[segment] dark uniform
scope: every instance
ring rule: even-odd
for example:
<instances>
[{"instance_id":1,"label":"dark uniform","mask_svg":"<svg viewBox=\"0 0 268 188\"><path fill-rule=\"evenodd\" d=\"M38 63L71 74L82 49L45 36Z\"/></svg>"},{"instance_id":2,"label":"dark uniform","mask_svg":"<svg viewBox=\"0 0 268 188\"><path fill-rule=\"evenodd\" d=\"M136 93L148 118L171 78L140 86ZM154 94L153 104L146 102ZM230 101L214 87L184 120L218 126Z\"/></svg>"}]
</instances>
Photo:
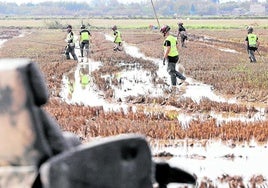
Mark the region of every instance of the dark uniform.
<instances>
[{"instance_id":1,"label":"dark uniform","mask_svg":"<svg viewBox=\"0 0 268 188\"><path fill-rule=\"evenodd\" d=\"M178 25L179 26L178 31L178 37L180 37L181 41L181 45L182 47L186 47L185 43L185 39L186 41L188 37L187 38L186 29L184 27L182 22L179 22Z\"/></svg>"}]
</instances>

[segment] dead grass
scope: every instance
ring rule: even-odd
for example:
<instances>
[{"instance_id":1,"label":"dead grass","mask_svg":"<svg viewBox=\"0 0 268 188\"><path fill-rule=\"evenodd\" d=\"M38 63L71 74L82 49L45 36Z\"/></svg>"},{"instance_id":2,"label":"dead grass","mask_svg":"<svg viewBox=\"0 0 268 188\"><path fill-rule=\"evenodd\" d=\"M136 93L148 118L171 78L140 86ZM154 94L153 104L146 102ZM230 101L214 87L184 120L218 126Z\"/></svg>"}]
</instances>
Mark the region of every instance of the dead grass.
<instances>
[{"instance_id":1,"label":"dead grass","mask_svg":"<svg viewBox=\"0 0 268 188\"><path fill-rule=\"evenodd\" d=\"M132 112L131 107L133 100L129 101L130 106L129 113L119 112L104 112L103 107L91 107L76 105L69 105L61 101L59 94L63 74L73 69L76 65L76 61L67 61L63 58L61 53L65 44L64 42L65 32L58 30L28 30L26 36L9 40L2 48L5 49L0 51L0 57L21 58L27 57L38 63L45 76L51 96L49 101L45 108L58 122L62 129L72 131L78 134L86 140L98 136L107 136L132 132L143 134L151 138L164 139L182 139L186 137L196 139L209 139L213 138L225 140L244 141L254 138L258 141L262 142L267 141L268 135L268 121L251 123L237 122L226 123L220 126L215 126L215 119L208 116L206 120L197 120L191 123L187 129L184 129L177 120L173 118L173 112L166 110L160 111L165 105L171 105L177 107L188 113L195 112L205 113L211 111L234 113L245 113L254 114L254 106L257 104L267 105L268 99L267 72L268 64L263 63L253 64L248 63L244 48L240 43L233 42L229 43L226 36L233 36L233 31L225 31L225 40L200 41L199 38L203 38L202 31L193 33L191 40L187 43L188 49L180 49L181 57L181 62L186 69L186 74L205 83L215 86L215 91L224 95L235 97L241 101L237 104L218 103L206 100L197 105L188 99L181 101L157 99L146 99L140 104L141 108L136 114ZM139 59L132 58L124 53L113 53L112 48L113 44L105 41L102 31L91 31L94 37L93 42L93 53L92 58L102 61L106 66L101 69L103 73L111 71L115 69L115 64L122 61L130 63L134 61L140 62L144 69L155 71L155 67L148 66L146 61ZM161 58L162 54L162 37L158 33L145 31L143 35L143 32L130 30L123 33L124 39L129 43L136 45L148 56ZM143 108L150 105L153 100L158 106L157 113L144 114ZM217 46L234 49L240 53L236 54L219 51ZM103 81L99 76L98 72L94 72L95 77L99 82L100 88L103 88ZM210 34L216 37L218 33L209 31ZM246 108L250 101L251 109ZM263 51L267 52L266 46Z\"/></svg>"}]
</instances>

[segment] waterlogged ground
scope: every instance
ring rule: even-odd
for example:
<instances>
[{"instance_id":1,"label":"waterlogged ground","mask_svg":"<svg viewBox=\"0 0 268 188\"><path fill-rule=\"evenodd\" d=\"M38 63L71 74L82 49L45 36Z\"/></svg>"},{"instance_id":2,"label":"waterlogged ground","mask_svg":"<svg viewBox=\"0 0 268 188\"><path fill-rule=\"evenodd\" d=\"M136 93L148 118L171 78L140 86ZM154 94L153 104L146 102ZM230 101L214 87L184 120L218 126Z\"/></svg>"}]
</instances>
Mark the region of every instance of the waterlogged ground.
<instances>
[{"instance_id":1,"label":"waterlogged ground","mask_svg":"<svg viewBox=\"0 0 268 188\"><path fill-rule=\"evenodd\" d=\"M267 69L266 57L258 58L258 64L249 64L243 43L244 37L243 31L211 31L195 30L190 33L186 48L180 48L180 63L177 69L185 74L187 83L178 86L176 90L171 91L168 74L165 67L162 63L162 47L163 37L156 31L145 30L131 31L122 31L124 39L124 51L114 53L111 32L107 30L91 32L94 37L92 41L90 57L87 62L66 61L61 57L61 52L64 46L64 42L59 42L62 47L56 46L51 33L58 39L66 34L59 31L54 33L50 31L38 33L52 43L48 48L47 44L35 43L29 43L29 38L34 41L34 34L6 41L2 47L7 50L0 53L1 57L20 57L27 56L37 61L44 72L47 79L51 95L51 99L46 108L49 113L57 119L63 129L72 131L81 136L85 142L98 137L134 132L146 135L151 146L154 159L167 161L172 165L186 169L196 174L198 178L199 186L224 187L237 187L242 185L251 187L263 185L267 187L267 172L265 164L265 160L268 156L267 140L268 136L268 113L267 104L268 100ZM18 48L22 46L27 47L23 54L14 48L14 42ZM84 75L88 78L88 82L83 85L80 78ZM262 46L262 54L267 53L267 46ZM174 184L168 187L180 187ZM78 48L76 53L80 55Z\"/></svg>"},{"instance_id":2,"label":"waterlogged ground","mask_svg":"<svg viewBox=\"0 0 268 188\"><path fill-rule=\"evenodd\" d=\"M212 85L205 84L190 77L187 77L187 84L178 87L177 90L167 94L165 91L169 92L170 88L169 78L161 59L159 58L148 57L142 53L138 47L124 42L124 47L125 53L131 57L138 58L145 60L157 67L155 74L149 70L144 70L138 61L131 65L126 62L121 62L117 65L124 68L119 72L103 74L101 76L106 82L108 87L113 90L112 96L112 100L106 100L96 86L92 83L85 87L81 86L80 81L79 71L85 67L89 69L88 72L97 71L99 67L104 66L102 62L96 62L90 58L88 66L85 62L79 65L75 73L75 80L78 91L74 90L73 96L69 99L64 97L62 98L72 104L84 104L92 106L102 106L106 112L113 111L117 111L123 108L128 114L128 97L140 98L161 97L168 98L175 95L178 99L183 98L189 98L194 102L198 104L203 98L220 103L235 104L239 102L234 98L226 98L220 94L216 94ZM162 146L160 141L154 141L156 144L152 146L152 152L156 157L157 161L160 156L169 157L164 159L172 165L178 166L191 171L199 177L199 183L212 181L212 186L218 186L227 184L230 179L227 175L234 177L241 176L243 183L247 186L252 186L251 179L254 175L263 175L267 178L268 172L263 162L268 156L268 151L267 144L259 145L252 140L248 143L240 143L240 144L209 140L200 143L190 139L191 144L187 143L188 137L183 141L176 140L166 141L162 141ZM187 129L190 123L196 119L206 119L208 116L214 119L217 126L221 126L222 123L233 121L250 122L267 121L267 114L265 107L256 107L256 112L250 117L247 112L238 114L232 113L213 112L203 113L197 112L193 113L185 112L179 112L176 118L183 128ZM213 48L229 53L238 53L235 49L221 48L213 46ZM109 41L113 40L112 36L105 35L105 39ZM162 80L163 84L155 84L153 80ZM144 113L150 113L149 111L144 106ZM170 107L162 110L167 111L173 107ZM132 108L134 113L138 109ZM65 91L69 87L65 85ZM114 84L113 79L118 81ZM260 182L266 186L265 182ZM174 183L172 186L177 187ZM88 100L93 98L95 100ZM140 103L143 103L141 99Z\"/></svg>"}]
</instances>

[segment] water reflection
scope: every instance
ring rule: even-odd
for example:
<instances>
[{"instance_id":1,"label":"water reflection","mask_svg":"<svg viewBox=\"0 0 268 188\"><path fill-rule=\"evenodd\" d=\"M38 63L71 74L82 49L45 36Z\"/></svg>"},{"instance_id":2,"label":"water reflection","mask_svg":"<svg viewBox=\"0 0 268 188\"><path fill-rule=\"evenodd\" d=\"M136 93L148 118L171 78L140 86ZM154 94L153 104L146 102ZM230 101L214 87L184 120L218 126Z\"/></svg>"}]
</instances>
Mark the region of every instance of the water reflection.
<instances>
[{"instance_id":1,"label":"water reflection","mask_svg":"<svg viewBox=\"0 0 268 188\"><path fill-rule=\"evenodd\" d=\"M121 71L111 74L103 74L101 77L112 91L112 100L107 101L102 90L100 90L94 82L93 76L91 75L92 71L96 70L103 66L102 62L96 62L91 59L90 58L88 63L79 63L75 71L64 74L63 87L61 95L66 102L73 104L79 104L93 106L103 106L105 110L117 111L123 107L127 111L127 98L131 96L138 97L138 96L147 97L170 97L164 91L169 90L169 76L161 59L147 57L136 47L124 43L124 49L129 56L136 58L141 58L158 66L158 70L155 73L142 69L138 59L134 62L128 63L121 60L118 64ZM214 118L217 125L232 121L242 121L246 122L265 121L267 118L263 108L258 108L256 112L252 113L247 112L238 114L232 113L220 113L212 111L200 113L196 112L189 114L180 111L180 109L174 109L178 111L177 118L183 128L187 128L191 121L196 120L206 121L208 117ZM184 98L189 98L198 104L204 99L208 99L220 103L234 104L238 101L234 99L227 99L221 96L217 95L213 92L213 86L201 83L187 76L186 75L189 85L185 86L180 89L183 93L177 96L178 97L178 101ZM148 114L157 112L145 107L143 112ZM113 37L105 34L106 40L112 41ZM155 84L156 79L162 80L164 84ZM164 108L168 111L170 109Z\"/></svg>"},{"instance_id":2,"label":"water reflection","mask_svg":"<svg viewBox=\"0 0 268 188\"><path fill-rule=\"evenodd\" d=\"M256 144L254 140L248 143L242 143L238 146L233 143L223 143L222 141L210 140L192 141L187 138L181 141L171 140L169 145L166 140L162 146L161 141L155 140L155 145L152 145L152 154L157 155L162 152L171 154L171 157L164 159L170 164L185 169L190 170L196 174L199 182L204 177L208 177L213 183L215 187L228 187L228 183L219 182L219 177L227 175L234 176L241 175L245 182L250 187L248 184L252 175L257 175L261 174L268 178L268 172L265 163L268 156L268 147L267 143L261 146ZM108 85L113 91L113 97L114 101L106 101L104 95L95 84L90 72L104 65L100 62L89 61L88 69L84 70L83 66L79 64L76 70L69 74L64 74L63 85L63 94L72 91L72 95L62 95L64 99L70 103L78 103L91 106L103 106L105 111L118 111L123 108L127 114L129 109L125 98L132 96L169 97L163 93L166 86L160 86L154 83L155 76L165 82L168 86L169 78L166 69L162 64L162 60L145 56L137 47L124 43L125 52L129 55L135 58L141 58L150 62L158 66L156 74L143 70L138 62L130 64L120 61L119 66L123 70L113 74L104 74L100 77L105 80ZM150 107L144 107L144 113L149 115L155 113L162 113L171 110L175 111L173 114L183 128L187 129L190 123L195 120L207 121L208 117L213 118L218 126L231 121L239 121L248 122L265 121L268 117L263 108L257 108L256 112L233 113L231 112L213 112L215 111L203 112L185 113L174 107L163 107L154 109ZM213 86L204 84L193 79L187 76L187 81L189 85L185 86L184 93L178 96L178 100L185 98L189 98L198 104L204 99L208 99L220 103L236 104L238 102L234 99L228 99L214 93ZM71 84L75 83L74 89L65 89ZM221 50L233 53L238 53L229 49L219 49ZM113 37L105 35L106 39L112 41ZM81 77L81 73L87 76L83 82ZM170 184L169 188L176 188L179 186ZM136 109L132 103L132 109L134 113ZM162 158L155 158L155 160L162 160ZM116 84L112 81L116 79ZM99 65L93 68L93 65Z\"/></svg>"}]
</instances>

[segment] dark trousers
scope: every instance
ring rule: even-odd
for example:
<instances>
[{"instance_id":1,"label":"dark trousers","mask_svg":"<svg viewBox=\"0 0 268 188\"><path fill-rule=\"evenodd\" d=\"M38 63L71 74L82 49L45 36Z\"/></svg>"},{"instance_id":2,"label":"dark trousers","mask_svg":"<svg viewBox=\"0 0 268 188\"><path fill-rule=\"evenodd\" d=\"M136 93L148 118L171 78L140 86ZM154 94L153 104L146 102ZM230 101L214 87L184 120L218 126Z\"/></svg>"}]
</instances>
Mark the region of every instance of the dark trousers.
<instances>
[{"instance_id":1,"label":"dark trousers","mask_svg":"<svg viewBox=\"0 0 268 188\"><path fill-rule=\"evenodd\" d=\"M178 61L179 57L177 56L173 57L168 57L168 64L167 71L169 74L171 79L171 83L174 87L177 83L177 77L182 80L186 80L186 76L185 78L180 72L176 71L176 64Z\"/></svg>"},{"instance_id":2,"label":"dark trousers","mask_svg":"<svg viewBox=\"0 0 268 188\"><path fill-rule=\"evenodd\" d=\"M70 46L69 44L66 48L65 52L66 58L66 59L70 59L70 54L71 54L74 60L78 60L76 55L75 52L75 46Z\"/></svg>"},{"instance_id":3,"label":"dark trousers","mask_svg":"<svg viewBox=\"0 0 268 188\"><path fill-rule=\"evenodd\" d=\"M85 50L87 54L88 57L89 47L89 41L83 41L80 43L80 47L81 57L83 57L84 53L83 54L84 50Z\"/></svg>"},{"instance_id":4,"label":"dark trousers","mask_svg":"<svg viewBox=\"0 0 268 188\"><path fill-rule=\"evenodd\" d=\"M255 48L254 50L250 49L248 49L248 53L250 61L251 62L256 62L255 53L254 55L255 51Z\"/></svg>"},{"instance_id":5,"label":"dark trousers","mask_svg":"<svg viewBox=\"0 0 268 188\"><path fill-rule=\"evenodd\" d=\"M181 41L181 45L182 47L186 47L185 42L187 40L187 36L185 32L183 30L180 34Z\"/></svg>"}]
</instances>

